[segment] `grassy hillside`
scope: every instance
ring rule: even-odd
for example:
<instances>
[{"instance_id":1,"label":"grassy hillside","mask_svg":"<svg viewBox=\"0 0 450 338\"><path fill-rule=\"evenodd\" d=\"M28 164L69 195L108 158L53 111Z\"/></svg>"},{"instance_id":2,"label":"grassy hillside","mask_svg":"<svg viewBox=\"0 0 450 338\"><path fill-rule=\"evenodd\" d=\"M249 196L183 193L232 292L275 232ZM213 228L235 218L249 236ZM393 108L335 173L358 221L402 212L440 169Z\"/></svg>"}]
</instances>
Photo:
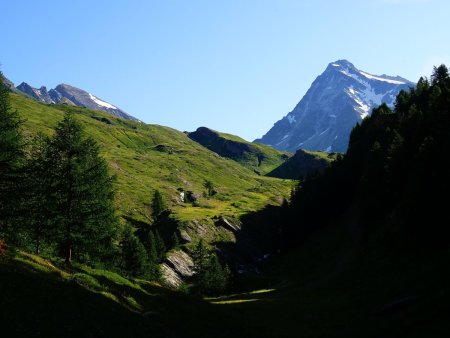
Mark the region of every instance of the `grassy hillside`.
<instances>
[{"instance_id":1,"label":"grassy hillside","mask_svg":"<svg viewBox=\"0 0 450 338\"><path fill-rule=\"evenodd\" d=\"M188 133L189 137L205 147L224 157L234 160L249 169L260 175L264 175L273 170L285 162L293 154L277 150L269 146L249 142L237 136L223 133L212 130L205 127L200 127L194 132Z\"/></svg>"},{"instance_id":2,"label":"grassy hillside","mask_svg":"<svg viewBox=\"0 0 450 338\"><path fill-rule=\"evenodd\" d=\"M123 120L105 113L67 105L45 105L18 95L11 94L11 105L25 120L23 131L29 137L39 132L51 133L53 127L62 119L64 111L72 111L83 125L87 134L92 137L99 143L113 173L117 176L116 186L117 190L116 203L120 215L147 222L150 213L149 205L152 192L156 189L160 189L173 209L175 217L181 220L187 220L209 218L219 214L231 216L238 216L249 211L256 210L268 203L278 204L290 191L291 182L259 176L235 162L221 157L188 138L184 133L167 127L145 124ZM206 179L212 181L219 193L213 198L200 198L196 206L180 202L178 188L201 195L205 189L202 184Z\"/></svg>"},{"instance_id":3,"label":"grassy hillside","mask_svg":"<svg viewBox=\"0 0 450 338\"><path fill-rule=\"evenodd\" d=\"M399 262L383 251L364 252L360 238L354 236L351 218L345 218L339 227L326 228L317 233L299 250L270 258L257 274L248 276L240 282L241 292L221 297L199 298L167 290L154 283L121 277L115 273L75 264L69 268L59 261L49 261L40 257L20 252L0 258L1 290L0 307L0 319L2 330L7 336L24 337L198 337L356 337L444 337L450 328L447 316L450 299L448 274L440 274L434 267L450 257L449 252L444 255L424 257L420 260L409 260L406 256Z\"/></svg>"},{"instance_id":4,"label":"grassy hillside","mask_svg":"<svg viewBox=\"0 0 450 338\"><path fill-rule=\"evenodd\" d=\"M204 308L209 305L204 301L165 289L157 284L139 280L127 279L115 273L75 264L69 267L60 262L52 262L37 256L21 252L9 252L6 257L0 257L0 273L2 277L0 287L2 294L0 301L0 319L2 334L8 337L162 337L181 335L193 337L198 330L212 331L211 326L198 320L198 313L206 314L209 310Z\"/></svg>"},{"instance_id":5,"label":"grassy hillside","mask_svg":"<svg viewBox=\"0 0 450 338\"><path fill-rule=\"evenodd\" d=\"M332 161L336 159L337 155L334 153L330 153L315 151L311 151L299 149L296 153L285 162L267 174L267 176L289 179L298 179L314 172L320 172L329 166Z\"/></svg>"}]
</instances>

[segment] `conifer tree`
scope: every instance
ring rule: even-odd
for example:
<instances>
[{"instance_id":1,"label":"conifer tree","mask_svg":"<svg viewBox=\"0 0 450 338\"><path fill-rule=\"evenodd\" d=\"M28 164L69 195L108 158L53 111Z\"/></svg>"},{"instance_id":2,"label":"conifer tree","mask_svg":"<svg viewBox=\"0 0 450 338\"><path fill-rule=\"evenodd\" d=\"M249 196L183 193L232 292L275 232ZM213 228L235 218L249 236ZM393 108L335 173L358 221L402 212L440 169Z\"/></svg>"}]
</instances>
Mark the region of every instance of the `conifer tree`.
<instances>
[{"instance_id":1,"label":"conifer tree","mask_svg":"<svg viewBox=\"0 0 450 338\"><path fill-rule=\"evenodd\" d=\"M0 71L0 232L14 236L14 229L9 229L14 219L19 214L18 210L21 204L21 166L24 157L23 146L23 140L20 128L22 122L17 112L11 109L9 101L9 91L4 82L3 74Z\"/></svg>"},{"instance_id":2,"label":"conifer tree","mask_svg":"<svg viewBox=\"0 0 450 338\"><path fill-rule=\"evenodd\" d=\"M212 196L214 193L214 186L213 182L209 180L205 180L203 184L203 185L207 190L207 194L208 196Z\"/></svg>"},{"instance_id":3,"label":"conifer tree","mask_svg":"<svg viewBox=\"0 0 450 338\"><path fill-rule=\"evenodd\" d=\"M156 247L156 241L154 233L151 229L148 234L147 244L146 246L148 257L149 264L148 273L148 277L155 280L160 278L161 273L159 267L158 262L159 264L159 259Z\"/></svg>"},{"instance_id":4,"label":"conifer tree","mask_svg":"<svg viewBox=\"0 0 450 338\"><path fill-rule=\"evenodd\" d=\"M224 291L228 286L231 277L231 273L227 265L222 266L216 253L212 252L209 252L204 243L203 240L200 240L192 254L194 262L195 282L200 292L206 294L216 294Z\"/></svg>"},{"instance_id":5,"label":"conifer tree","mask_svg":"<svg viewBox=\"0 0 450 338\"><path fill-rule=\"evenodd\" d=\"M227 287L229 282L230 276L230 272L228 266L223 267L215 253L211 253L201 259L201 260L198 264L196 280L197 280L197 285L201 292L207 294L216 294L224 291Z\"/></svg>"},{"instance_id":6,"label":"conifer tree","mask_svg":"<svg viewBox=\"0 0 450 338\"><path fill-rule=\"evenodd\" d=\"M159 261L161 262L164 259L166 251L166 246L158 230L156 230L155 233L155 246L157 254L158 260Z\"/></svg>"},{"instance_id":7,"label":"conifer tree","mask_svg":"<svg viewBox=\"0 0 450 338\"><path fill-rule=\"evenodd\" d=\"M153 219L156 220L159 215L165 210L166 210L166 204L162 195L159 190L155 190L152 198L151 207L151 214Z\"/></svg>"},{"instance_id":8,"label":"conifer tree","mask_svg":"<svg viewBox=\"0 0 450 338\"><path fill-rule=\"evenodd\" d=\"M179 248L180 244L180 242L176 231L175 231L172 236L171 240L171 244L172 248L176 248L175 249Z\"/></svg>"},{"instance_id":9,"label":"conifer tree","mask_svg":"<svg viewBox=\"0 0 450 338\"><path fill-rule=\"evenodd\" d=\"M440 84L444 84L449 78L449 72L447 67L443 64L438 67L434 67L433 73L431 79L431 81L433 85Z\"/></svg>"},{"instance_id":10,"label":"conifer tree","mask_svg":"<svg viewBox=\"0 0 450 338\"><path fill-rule=\"evenodd\" d=\"M48 161L48 149L49 139L42 135L38 135L33 139L29 158L25 167L25 180L27 189L25 194L26 200L25 204L26 208L27 226L26 230L30 239L35 253L39 254L43 244L51 241L54 235L53 229L50 227L51 211L51 204L48 198L50 192L51 184L50 178L51 176L51 167Z\"/></svg>"},{"instance_id":11,"label":"conifer tree","mask_svg":"<svg viewBox=\"0 0 450 338\"><path fill-rule=\"evenodd\" d=\"M131 227L127 226L124 230L121 238L120 245L122 256L123 269L131 275L136 276L144 276L149 269L149 262L147 257L147 253L143 245L138 238L134 235Z\"/></svg>"},{"instance_id":12,"label":"conifer tree","mask_svg":"<svg viewBox=\"0 0 450 338\"><path fill-rule=\"evenodd\" d=\"M47 162L50 167L49 174L51 188L48 197L48 201L52 208L51 221L54 227L58 227L57 240L67 262L71 261L74 255L87 259L100 257L108 254L112 247L112 240L115 235L117 222L114 211L114 196L112 184L113 178L109 176L106 162L99 154L99 148L93 139L85 137L81 126L75 119L73 114L67 113L56 128L55 136L49 141L48 158Z\"/></svg>"}]
</instances>

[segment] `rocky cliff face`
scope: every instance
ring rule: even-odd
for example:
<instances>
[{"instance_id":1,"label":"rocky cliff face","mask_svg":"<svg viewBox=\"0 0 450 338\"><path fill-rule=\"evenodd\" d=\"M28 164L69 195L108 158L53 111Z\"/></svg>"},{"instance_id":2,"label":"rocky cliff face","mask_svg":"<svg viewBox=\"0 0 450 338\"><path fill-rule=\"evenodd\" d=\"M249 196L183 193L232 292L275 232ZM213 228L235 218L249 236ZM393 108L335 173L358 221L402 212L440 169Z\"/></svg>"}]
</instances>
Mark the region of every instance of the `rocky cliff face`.
<instances>
[{"instance_id":1,"label":"rocky cliff face","mask_svg":"<svg viewBox=\"0 0 450 338\"><path fill-rule=\"evenodd\" d=\"M196 248L190 244L202 239L206 243L213 244L217 252L228 265L234 270L238 270L240 266L250 266L260 256L254 255L249 255L249 251L254 251L255 244L248 240L243 247L238 249L236 247L236 240L242 233L242 224L236 219L230 219L223 217L217 217L210 219L194 220L181 224L177 230L177 234L182 244L185 244L182 250L174 250L168 253L166 258L160 266L163 279L166 285L173 288L178 288L183 282L188 282L195 273L195 268L190 249Z\"/></svg>"},{"instance_id":2,"label":"rocky cliff face","mask_svg":"<svg viewBox=\"0 0 450 338\"><path fill-rule=\"evenodd\" d=\"M373 108L385 103L392 106L400 90L409 90L413 83L398 76L394 77L385 75L378 76L359 70L352 64L344 59L329 64L325 71L315 80L305 95L293 110L277 123L260 139L254 141L267 144L281 150L294 151L298 149L316 150L330 152L344 152L347 148L351 129L366 116L370 115Z\"/></svg>"},{"instance_id":3,"label":"rocky cliff face","mask_svg":"<svg viewBox=\"0 0 450 338\"><path fill-rule=\"evenodd\" d=\"M81 89L65 84L60 84L55 88L48 91L45 86L37 89L24 82L16 87L17 90L38 101L50 104L62 103L65 104L72 104L77 106L89 108L90 109L103 111L122 118L137 121L139 120L119 108Z\"/></svg>"},{"instance_id":4,"label":"rocky cliff face","mask_svg":"<svg viewBox=\"0 0 450 338\"><path fill-rule=\"evenodd\" d=\"M16 90L13 82L8 79L2 75L3 82L6 86L8 88L12 91L15 91Z\"/></svg>"},{"instance_id":5,"label":"rocky cliff face","mask_svg":"<svg viewBox=\"0 0 450 338\"><path fill-rule=\"evenodd\" d=\"M46 87L44 86L38 89L32 87L23 81L17 88L20 91L26 94L32 98L39 101L46 103L54 103L54 102L47 91Z\"/></svg>"},{"instance_id":6,"label":"rocky cliff face","mask_svg":"<svg viewBox=\"0 0 450 338\"><path fill-rule=\"evenodd\" d=\"M191 257L185 252L181 250L177 250L169 253L166 258L163 264L161 264L161 270L165 283L169 286L173 288L177 288L185 281L194 274L194 263Z\"/></svg>"}]
</instances>

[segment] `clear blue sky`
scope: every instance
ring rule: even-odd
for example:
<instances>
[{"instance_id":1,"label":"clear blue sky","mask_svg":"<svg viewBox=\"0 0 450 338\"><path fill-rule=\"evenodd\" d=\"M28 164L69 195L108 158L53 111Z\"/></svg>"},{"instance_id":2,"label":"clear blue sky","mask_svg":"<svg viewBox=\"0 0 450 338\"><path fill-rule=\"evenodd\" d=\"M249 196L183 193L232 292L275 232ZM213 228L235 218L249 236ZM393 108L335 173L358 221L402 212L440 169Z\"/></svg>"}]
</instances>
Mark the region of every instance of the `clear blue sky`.
<instances>
[{"instance_id":1,"label":"clear blue sky","mask_svg":"<svg viewBox=\"0 0 450 338\"><path fill-rule=\"evenodd\" d=\"M44 84L49 88L61 83L68 83L86 90L118 106L147 123L154 123L190 131L203 126L239 135L249 140L261 136L279 119L293 109L317 76L334 60L346 58L359 68L374 74L400 75L414 81L422 74L430 75L433 63L450 63L450 0L363 0L359 1L293 0L115 0L39 1L15 0L2 2L0 26L2 33L0 48L1 70L17 85L24 80L36 88Z\"/></svg>"}]
</instances>

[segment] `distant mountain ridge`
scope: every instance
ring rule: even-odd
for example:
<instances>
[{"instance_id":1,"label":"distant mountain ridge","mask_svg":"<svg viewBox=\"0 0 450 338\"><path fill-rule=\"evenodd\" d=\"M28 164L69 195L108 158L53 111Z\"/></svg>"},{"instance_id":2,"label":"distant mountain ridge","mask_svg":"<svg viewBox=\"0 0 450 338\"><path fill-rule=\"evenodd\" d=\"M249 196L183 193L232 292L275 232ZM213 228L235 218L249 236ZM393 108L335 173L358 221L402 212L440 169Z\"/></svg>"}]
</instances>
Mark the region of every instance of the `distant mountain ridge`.
<instances>
[{"instance_id":1,"label":"distant mountain ridge","mask_svg":"<svg viewBox=\"0 0 450 338\"><path fill-rule=\"evenodd\" d=\"M314 151L345 152L347 148L351 129L360 121L371 113L372 109L383 103L393 106L397 94L402 90L407 90L415 84L399 76L374 75L358 69L347 60L339 60L329 64L325 71L314 81L308 91L294 109L282 119L275 123L273 127L261 138L254 141L255 142L270 145L278 149L288 151L295 151L300 148Z\"/></svg>"},{"instance_id":2,"label":"distant mountain ridge","mask_svg":"<svg viewBox=\"0 0 450 338\"><path fill-rule=\"evenodd\" d=\"M204 127L199 127L196 131L188 133L188 137L210 150L223 157L231 159L252 170L257 174L264 175L278 167L288 159L292 154L274 149L265 145L255 144L244 140L234 135L226 134Z\"/></svg>"},{"instance_id":3,"label":"distant mountain ridge","mask_svg":"<svg viewBox=\"0 0 450 338\"><path fill-rule=\"evenodd\" d=\"M128 120L139 121L139 120L116 106L105 101L86 91L67 84L58 84L55 88L48 91L46 87L42 85L39 89L31 86L27 82L22 82L19 86L15 87L16 90L38 101L50 104L69 104L81 107L85 107L90 109L103 111ZM14 86L10 80L8 87L14 88Z\"/></svg>"}]
</instances>

